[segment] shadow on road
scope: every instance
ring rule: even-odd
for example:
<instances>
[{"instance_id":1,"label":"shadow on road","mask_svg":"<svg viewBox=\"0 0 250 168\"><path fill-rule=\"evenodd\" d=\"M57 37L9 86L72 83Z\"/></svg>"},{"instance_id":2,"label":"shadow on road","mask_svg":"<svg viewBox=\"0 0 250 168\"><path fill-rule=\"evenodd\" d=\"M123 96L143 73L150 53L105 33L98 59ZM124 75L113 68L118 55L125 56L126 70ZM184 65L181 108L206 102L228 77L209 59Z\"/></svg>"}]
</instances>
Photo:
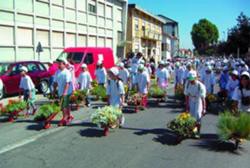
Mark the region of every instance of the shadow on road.
<instances>
[{"instance_id":1,"label":"shadow on road","mask_svg":"<svg viewBox=\"0 0 250 168\"><path fill-rule=\"evenodd\" d=\"M164 145L177 145L181 142L178 139L178 138L171 130L159 128L153 129L146 129L132 128L128 128L124 127L120 129L124 129L137 131L133 134L140 136L150 134L156 135L155 139L154 137L153 140L155 142L156 142L160 143Z\"/></svg>"},{"instance_id":2,"label":"shadow on road","mask_svg":"<svg viewBox=\"0 0 250 168\"><path fill-rule=\"evenodd\" d=\"M243 147L242 149L240 146L238 150L235 150L235 146L234 143L230 142L224 142L219 140L218 135L214 134L202 134L201 137L201 141L198 141L198 143L191 146L197 147L203 149L205 149L209 151L220 152L227 152L233 154L240 155L239 151L243 151Z\"/></svg>"},{"instance_id":3,"label":"shadow on road","mask_svg":"<svg viewBox=\"0 0 250 168\"><path fill-rule=\"evenodd\" d=\"M103 131L103 130L91 128L89 128L87 129L81 130L78 132L81 136L86 137L92 138L103 137L104 136Z\"/></svg>"}]
</instances>

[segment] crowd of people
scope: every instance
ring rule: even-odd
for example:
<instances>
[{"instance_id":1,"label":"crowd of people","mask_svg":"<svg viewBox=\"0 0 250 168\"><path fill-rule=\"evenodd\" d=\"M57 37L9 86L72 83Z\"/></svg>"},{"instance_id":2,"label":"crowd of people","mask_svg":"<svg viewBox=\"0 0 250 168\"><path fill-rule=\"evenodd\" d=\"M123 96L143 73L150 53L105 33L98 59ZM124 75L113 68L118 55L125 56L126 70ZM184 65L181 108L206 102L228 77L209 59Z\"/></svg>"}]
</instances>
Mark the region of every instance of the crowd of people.
<instances>
[{"instance_id":1,"label":"crowd of people","mask_svg":"<svg viewBox=\"0 0 250 168\"><path fill-rule=\"evenodd\" d=\"M250 112L250 80L249 67L242 59L234 58L223 58L207 57L187 59L177 60L168 60L157 63L152 59L147 62L142 53L138 53L132 57L119 62L116 66L106 70L101 60L97 62L95 73L97 84L106 88L106 93L108 97L108 105L120 108L126 105L126 87L128 90L135 89L142 99L142 105L147 107L147 97L152 79L156 79L157 86L166 91L169 87L170 81L173 81L175 90L179 87L183 87L185 98L186 111L190 113L197 121L198 130L200 129L201 119L206 112L207 103L206 98L209 94L217 95L222 98L237 103L237 111ZM60 98L60 105L63 112L63 117L58 126L66 125L72 121L73 117L70 112L70 97L74 91L78 89L83 90L91 90L92 79L86 64L81 64L82 71L78 78L75 77L75 72L72 61L65 58L56 59L58 63L58 70L54 69L52 62L49 71L52 71L52 76L50 82L50 92L56 92ZM22 78L20 84L20 88L23 92L24 98L32 109L28 114L34 113L37 109L34 103L35 97L35 88L33 82L27 74L27 67L21 67ZM87 96L87 106L92 104ZM167 94L165 100L167 102Z\"/></svg>"}]
</instances>

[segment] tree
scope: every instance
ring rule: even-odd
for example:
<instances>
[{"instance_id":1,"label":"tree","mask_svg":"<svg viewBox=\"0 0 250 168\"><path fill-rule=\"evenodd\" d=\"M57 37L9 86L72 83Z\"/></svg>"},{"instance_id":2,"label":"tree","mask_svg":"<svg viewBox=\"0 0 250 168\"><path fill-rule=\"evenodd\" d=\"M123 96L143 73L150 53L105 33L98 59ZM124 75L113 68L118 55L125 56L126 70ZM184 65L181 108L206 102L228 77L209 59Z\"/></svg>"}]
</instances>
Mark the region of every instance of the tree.
<instances>
[{"instance_id":1,"label":"tree","mask_svg":"<svg viewBox=\"0 0 250 168\"><path fill-rule=\"evenodd\" d=\"M238 16L237 21L237 25L235 26L229 31L228 36L226 51L227 52L234 54L236 54L239 48L240 54L246 54L248 51L249 46L250 48L250 18L245 15L242 13Z\"/></svg>"},{"instance_id":2,"label":"tree","mask_svg":"<svg viewBox=\"0 0 250 168\"><path fill-rule=\"evenodd\" d=\"M199 54L211 54L211 46L215 45L217 43L219 36L219 34L217 26L208 20L206 19L202 19L198 21L200 22L194 24L192 28L191 34L192 40L196 50ZM210 51L207 51L208 50Z\"/></svg>"}]
</instances>

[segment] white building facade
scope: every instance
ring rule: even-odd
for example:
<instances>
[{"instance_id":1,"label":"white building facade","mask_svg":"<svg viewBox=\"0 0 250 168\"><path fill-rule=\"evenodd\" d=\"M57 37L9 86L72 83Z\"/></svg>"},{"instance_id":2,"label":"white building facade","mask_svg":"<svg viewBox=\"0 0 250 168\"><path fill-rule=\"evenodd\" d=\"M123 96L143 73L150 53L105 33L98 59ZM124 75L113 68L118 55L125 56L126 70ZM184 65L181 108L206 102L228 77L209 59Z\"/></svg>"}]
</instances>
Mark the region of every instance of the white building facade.
<instances>
[{"instance_id":1,"label":"white building facade","mask_svg":"<svg viewBox=\"0 0 250 168\"><path fill-rule=\"evenodd\" d=\"M34 60L39 60L38 53L35 52L39 41L44 49L40 56L40 61L47 61L51 59L55 59L65 47L108 47L112 48L114 52L114 56L123 57L124 55L124 47L126 36L127 4L127 0L1 0L0 3L0 61L11 61Z\"/></svg>"}]
</instances>

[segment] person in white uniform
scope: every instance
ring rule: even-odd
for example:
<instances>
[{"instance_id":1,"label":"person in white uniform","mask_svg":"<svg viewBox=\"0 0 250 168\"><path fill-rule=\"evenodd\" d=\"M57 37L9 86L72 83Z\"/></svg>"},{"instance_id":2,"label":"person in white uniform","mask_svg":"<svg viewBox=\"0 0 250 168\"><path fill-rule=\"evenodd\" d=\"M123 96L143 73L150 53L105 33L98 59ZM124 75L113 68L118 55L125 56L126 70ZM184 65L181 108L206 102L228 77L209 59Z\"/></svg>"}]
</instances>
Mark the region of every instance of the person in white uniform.
<instances>
[{"instance_id":1,"label":"person in white uniform","mask_svg":"<svg viewBox=\"0 0 250 168\"><path fill-rule=\"evenodd\" d=\"M86 90L87 92L88 94L90 89L91 89L91 85L92 79L90 74L88 70L88 68L86 64L82 64L82 71L78 78L79 88L81 90ZM89 97L87 93L86 99L85 102L86 100L86 104L89 108L90 104Z\"/></svg>"},{"instance_id":2,"label":"person in white uniform","mask_svg":"<svg viewBox=\"0 0 250 168\"><path fill-rule=\"evenodd\" d=\"M179 62L178 61L175 65L175 90L179 84L180 85L183 86L183 81L184 83L183 79L184 75L184 71L183 67L181 67Z\"/></svg>"},{"instance_id":3,"label":"person in white uniform","mask_svg":"<svg viewBox=\"0 0 250 168\"><path fill-rule=\"evenodd\" d=\"M125 94L124 85L122 81L119 77L119 72L118 68L114 67L108 71L108 75L110 79L108 80L107 85L107 89L106 89L108 97L108 101L111 106L113 106L117 107L122 108L122 107L124 103L124 96Z\"/></svg>"},{"instance_id":4,"label":"person in white uniform","mask_svg":"<svg viewBox=\"0 0 250 168\"><path fill-rule=\"evenodd\" d=\"M68 63L66 59L62 58L58 58L57 61L59 65L59 68L57 72L56 72L54 84L54 91L56 91L58 87L58 94L60 98L60 103L61 109L63 112L63 117L59 123L58 126L63 126L67 125L72 121L74 117L70 114L70 96L72 95L73 91L72 75L71 73L66 67Z\"/></svg>"},{"instance_id":5,"label":"person in white uniform","mask_svg":"<svg viewBox=\"0 0 250 168\"><path fill-rule=\"evenodd\" d=\"M159 87L165 90L166 90L166 89L168 85L168 80L170 76L168 71L164 66L164 62L160 62L159 66L156 72L157 83Z\"/></svg>"},{"instance_id":6,"label":"person in white uniform","mask_svg":"<svg viewBox=\"0 0 250 168\"><path fill-rule=\"evenodd\" d=\"M118 68L119 66L119 75L118 75L120 79L121 79L124 84L124 85L128 85L129 83L129 79L130 75L128 70L124 67L124 63L119 63Z\"/></svg>"},{"instance_id":7,"label":"person in white uniform","mask_svg":"<svg viewBox=\"0 0 250 168\"><path fill-rule=\"evenodd\" d=\"M103 66L103 63L100 59L97 63L97 67L95 71L95 74L98 85L105 86L107 79L107 75L106 70Z\"/></svg>"},{"instance_id":8,"label":"person in white uniform","mask_svg":"<svg viewBox=\"0 0 250 168\"><path fill-rule=\"evenodd\" d=\"M23 98L25 102L26 102L28 106L26 115L34 115L37 109L35 104L35 100L36 92L35 86L31 78L27 75L28 71L27 67L23 66L20 69L21 74L21 78L19 86L20 91L19 92L19 97L21 97L21 93L23 93ZM31 108L33 109L31 112Z\"/></svg>"},{"instance_id":9,"label":"person in white uniform","mask_svg":"<svg viewBox=\"0 0 250 168\"><path fill-rule=\"evenodd\" d=\"M245 71L241 73L240 79L240 83L239 87L236 88L233 95L232 99L237 102L238 108L238 110L244 112L249 112L250 114L250 76L249 72Z\"/></svg>"},{"instance_id":10,"label":"person in white uniform","mask_svg":"<svg viewBox=\"0 0 250 168\"><path fill-rule=\"evenodd\" d=\"M210 66L208 66L205 72L206 73L202 75L201 78L202 83L206 86L207 94L213 94L214 92L214 86L216 83L216 79L213 72L212 71L212 67Z\"/></svg>"},{"instance_id":11,"label":"person in white uniform","mask_svg":"<svg viewBox=\"0 0 250 168\"><path fill-rule=\"evenodd\" d=\"M198 80L197 79L197 72L195 71L190 71L189 75L188 76L188 81L185 86L184 93L186 97L186 111L190 113L192 117L193 117L196 119L198 132L197 133L196 138L199 138L201 125L201 119L204 114L205 116L206 108L206 99L205 101L206 93L206 89L204 84L203 84Z\"/></svg>"},{"instance_id":12,"label":"person in white uniform","mask_svg":"<svg viewBox=\"0 0 250 168\"><path fill-rule=\"evenodd\" d=\"M138 68L138 73L136 77L137 89L142 98L141 106L146 107L147 103L147 96L150 82L150 78L148 73L145 70L145 68L141 63Z\"/></svg>"},{"instance_id":13,"label":"person in white uniform","mask_svg":"<svg viewBox=\"0 0 250 168\"><path fill-rule=\"evenodd\" d=\"M226 86L226 89L228 93L228 99L231 100L232 100L232 98L235 88L239 86L239 82L238 77L239 75L237 70L233 70L230 75L230 77L228 82Z\"/></svg>"}]
</instances>

